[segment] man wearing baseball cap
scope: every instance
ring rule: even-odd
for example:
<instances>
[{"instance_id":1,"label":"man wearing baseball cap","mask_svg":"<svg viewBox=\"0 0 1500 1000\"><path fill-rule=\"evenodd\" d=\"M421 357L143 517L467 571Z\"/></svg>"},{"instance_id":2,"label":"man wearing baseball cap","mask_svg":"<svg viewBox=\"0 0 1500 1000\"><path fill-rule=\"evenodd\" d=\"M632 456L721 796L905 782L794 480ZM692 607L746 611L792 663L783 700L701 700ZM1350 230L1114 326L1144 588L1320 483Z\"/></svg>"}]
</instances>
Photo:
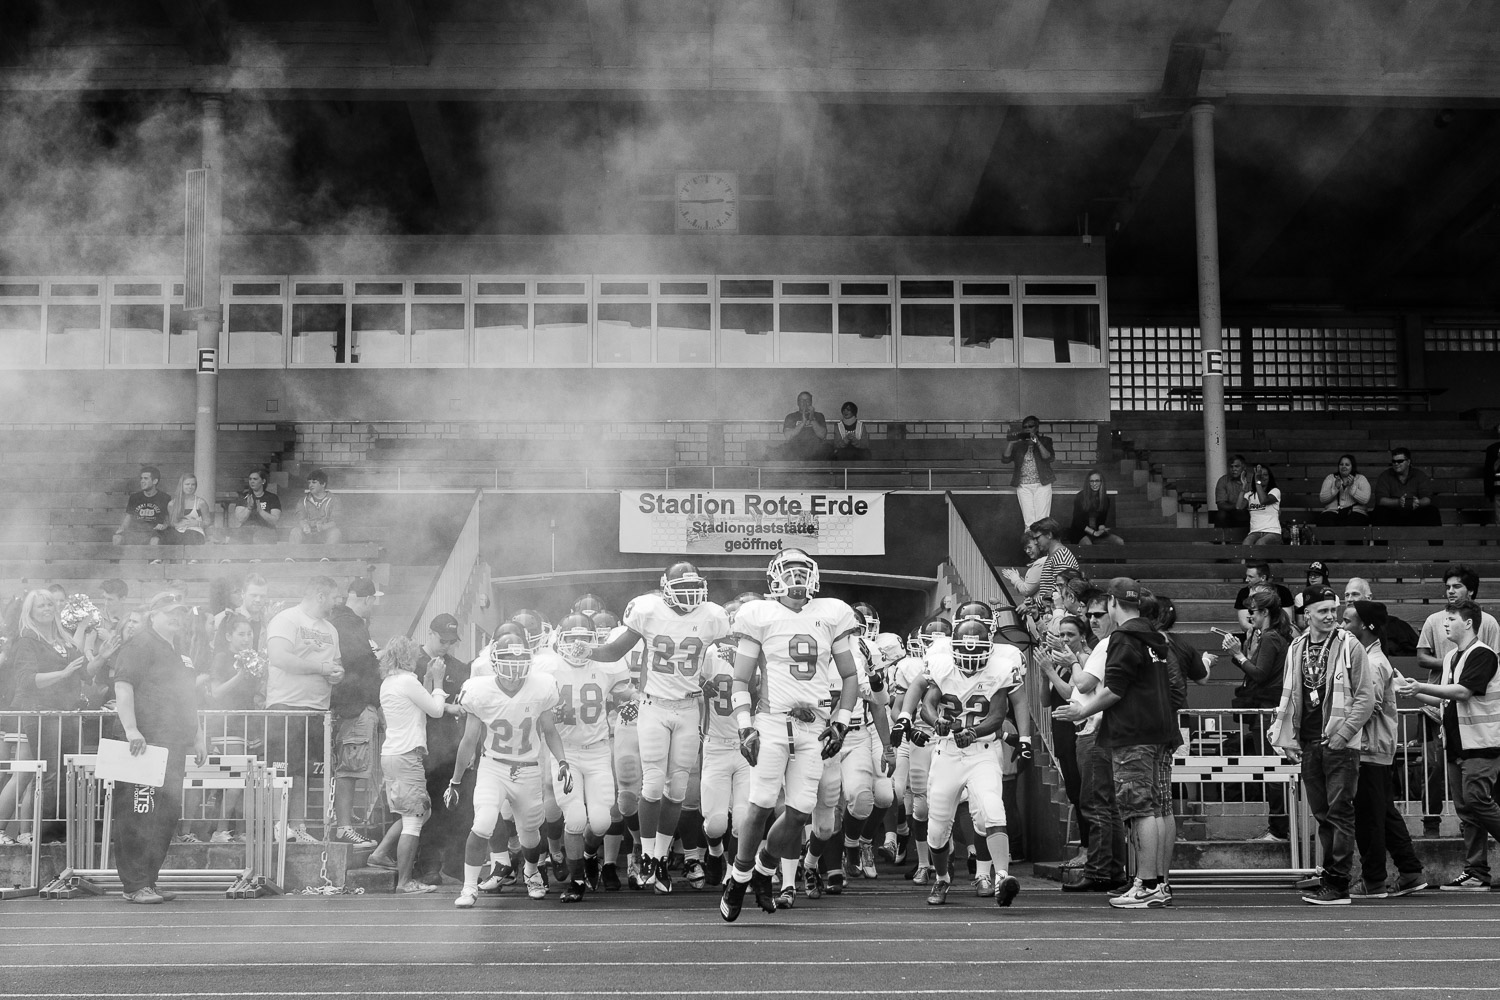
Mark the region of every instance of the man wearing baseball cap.
<instances>
[{"instance_id":1,"label":"man wearing baseball cap","mask_svg":"<svg viewBox=\"0 0 1500 1000\"><path fill-rule=\"evenodd\" d=\"M186 756L192 752L200 765L206 760L206 738L198 714L194 672L174 645L187 632L188 608L175 592L158 593L144 611L146 622L119 650L114 667L116 711L133 757L146 753L147 744L166 747L168 753L165 779L161 788L117 781L113 796L112 817L115 858L126 900L131 903L158 904L174 898L176 894L158 889L156 883L181 813Z\"/></svg>"},{"instance_id":2,"label":"man wearing baseball cap","mask_svg":"<svg viewBox=\"0 0 1500 1000\"><path fill-rule=\"evenodd\" d=\"M427 721L426 781L433 812L422 830L416 869L419 880L439 885L443 869L450 877L462 879L463 849L472 820L474 768L465 773L463 794L457 806L451 809L443 804L443 793L454 772L458 746L464 730L464 718L445 715ZM460 624L455 616L443 612L431 620L426 638L418 653L416 671L428 690L445 694L445 703L452 704L464 682L470 678L470 661L453 656L461 640Z\"/></svg>"},{"instance_id":3,"label":"man wearing baseball cap","mask_svg":"<svg viewBox=\"0 0 1500 1000\"><path fill-rule=\"evenodd\" d=\"M1305 573L1306 587L1295 595L1292 612L1295 623L1299 628L1305 628L1304 614L1305 616L1304 602L1305 596L1314 590L1320 590L1331 586L1327 564L1320 560L1315 560L1309 564Z\"/></svg>"}]
</instances>

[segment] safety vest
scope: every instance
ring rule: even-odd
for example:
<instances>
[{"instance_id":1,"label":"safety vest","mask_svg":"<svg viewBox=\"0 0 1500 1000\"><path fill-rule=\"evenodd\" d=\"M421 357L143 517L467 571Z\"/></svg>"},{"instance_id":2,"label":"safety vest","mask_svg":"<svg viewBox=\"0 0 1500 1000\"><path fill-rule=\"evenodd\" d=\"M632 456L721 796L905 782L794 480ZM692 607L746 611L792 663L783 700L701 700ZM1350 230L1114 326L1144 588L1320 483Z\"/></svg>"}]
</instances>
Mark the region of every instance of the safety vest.
<instances>
[{"instance_id":1,"label":"safety vest","mask_svg":"<svg viewBox=\"0 0 1500 1000\"><path fill-rule=\"evenodd\" d=\"M1497 670L1482 694L1472 695L1468 700L1455 700L1456 716L1459 724L1460 738L1463 749L1500 748L1500 670ZM1443 684L1458 684L1463 672L1463 665L1469 652L1478 647L1490 648L1477 640L1460 654L1457 650L1450 651L1444 661Z\"/></svg>"}]
</instances>

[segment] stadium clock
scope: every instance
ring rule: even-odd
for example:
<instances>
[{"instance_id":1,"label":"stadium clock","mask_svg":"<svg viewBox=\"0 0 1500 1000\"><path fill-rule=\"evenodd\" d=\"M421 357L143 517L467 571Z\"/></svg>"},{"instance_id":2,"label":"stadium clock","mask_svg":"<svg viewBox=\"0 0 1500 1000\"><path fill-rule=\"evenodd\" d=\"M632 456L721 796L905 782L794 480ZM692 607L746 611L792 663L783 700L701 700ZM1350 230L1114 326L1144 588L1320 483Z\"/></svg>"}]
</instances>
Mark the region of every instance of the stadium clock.
<instances>
[{"instance_id":1,"label":"stadium clock","mask_svg":"<svg viewBox=\"0 0 1500 1000\"><path fill-rule=\"evenodd\" d=\"M737 232L739 228L738 201L738 176L733 172L710 171L706 172L680 172L676 178L676 229L681 232Z\"/></svg>"}]
</instances>

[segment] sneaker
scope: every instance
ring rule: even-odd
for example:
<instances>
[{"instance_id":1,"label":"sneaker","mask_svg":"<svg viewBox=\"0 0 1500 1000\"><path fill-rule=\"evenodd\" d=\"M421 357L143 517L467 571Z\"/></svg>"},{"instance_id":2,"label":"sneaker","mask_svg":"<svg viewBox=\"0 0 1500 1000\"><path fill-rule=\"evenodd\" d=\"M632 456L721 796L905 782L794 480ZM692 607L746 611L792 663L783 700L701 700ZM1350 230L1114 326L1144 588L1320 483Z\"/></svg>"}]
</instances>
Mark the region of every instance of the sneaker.
<instances>
[{"instance_id":1,"label":"sneaker","mask_svg":"<svg viewBox=\"0 0 1500 1000\"><path fill-rule=\"evenodd\" d=\"M29 847L33 845L34 839L32 833L28 832L23 832L16 837L14 843L18 846Z\"/></svg>"},{"instance_id":2,"label":"sneaker","mask_svg":"<svg viewBox=\"0 0 1500 1000\"><path fill-rule=\"evenodd\" d=\"M1448 883L1443 884L1440 888L1445 891L1488 891L1490 887L1489 881L1472 872L1464 871L1461 875Z\"/></svg>"},{"instance_id":3,"label":"sneaker","mask_svg":"<svg viewBox=\"0 0 1500 1000\"><path fill-rule=\"evenodd\" d=\"M366 867L378 868L388 870L396 870L398 866L395 860L380 856L372 853L366 860Z\"/></svg>"},{"instance_id":4,"label":"sneaker","mask_svg":"<svg viewBox=\"0 0 1500 1000\"><path fill-rule=\"evenodd\" d=\"M548 893L548 887L539 869L536 873L525 875L526 890L529 898L535 900L545 899Z\"/></svg>"},{"instance_id":5,"label":"sneaker","mask_svg":"<svg viewBox=\"0 0 1500 1000\"><path fill-rule=\"evenodd\" d=\"M716 857L710 853L704 858L705 884L709 887L719 887L723 882L725 877L726 857L722 855Z\"/></svg>"},{"instance_id":6,"label":"sneaker","mask_svg":"<svg viewBox=\"0 0 1500 1000\"><path fill-rule=\"evenodd\" d=\"M897 846L896 852L892 859L892 863L896 865L903 865L910 855L912 849L910 834L904 836L898 835Z\"/></svg>"},{"instance_id":7,"label":"sneaker","mask_svg":"<svg viewBox=\"0 0 1500 1000\"><path fill-rule=\"evenodd\" d=\"M933 870L931 866L919 864L912 874L911 879L914 885L926 885L933 874Z\"/></svg>"},{"instance_id":8,"label":"sneaker","mask_svg":"<svg viewBox=\"0 0 1500 1000\"><path fill-rule=\"evenodd\" d=\"M780 891L775 897L774 902L774 908L777 910L792 908L795 904L797 893L795 882L794 881L783 886Z\"/></svg>"},{"instance_id":9,"label":"sneaker","mask_svg":"<svg viewBox=\"0 0 1500 1000\"><path fill-rule=\"evenodd\" d=\"M726 877L719 907L721 916L727 922L734 922L741 912L746 891L749 886L749 882L740 882L731 877Z\"/></svg>"},{"instance_id":10,"label":"sneaker","mask_svg":"<svg viewBox=\"0 0 1500 1000\"><path fill-rule=\"evenodd\" d=\"M1066 892L1087 892L1092 893L1117 892L1126 887L1126 885L1105 880L1085 877L1077 881L1071 882L1062 882L1061 891Z\"/></svg>"},{"instance_id":11,"label":"sneaker","mask_svg":"<svg viewBox=\"0 0 1500 1000\"><path fill-rule=\"evenodd\" d=\"M493 866L490 875L481 880L478 884L478 891L488 894L499 894L505 886L514 882L514 869L510 869L510 882L502 873L511 866Z\"/></svg>"},{"instance_id":12,"label":"sneaker","mask_svg":"<svg viewBox=\"0 0 1500 1000\"><path fill-rule=\"evenodd\" d=\"M1415 873L1398 873L1387 886L1387 892L1390 897L1400 897L1412 894L1428 888L1429 884L1421 872Z\"/></svg>"},{"instance_id":13,"label":"sneaker","mask_svg":"<svg viewBox=\"0 0 1500 1000\"><path fill-rule=\"evenodd\" d=\"M1279 835L1274 832L1268 830L1254 840L1261 842L1275 842L1284 843L1290 841L1288 836Z\"/></svg>"},{"instance_id":14,"label":"sneaker","mask_svg":"<svg viewBox=\"0 0 1500 1000\"><path fill-rule=\"evenodd\" d=\"M208 843L215 845L227 845L236 843L234 834L227 830L216 830L211 836Z\"/></svg>"},{"instance_id":15,"label":"sneaker","mask_svg":"<svg viewBox=\"0 0 1500 1000\"><path fill-rule=\"evenodd\" d=\"M551 877L555 862L550 854L544 852L538 862L538 871L540 875L544 886L549 888L552 881Z\"/></svg>"},{"instance_id":16,"label":"sneaker","mask_svg":"<svg viewBox=\"0 0 1500 1000\"><path fill-rule=\"evenodd\" d=\"M928 905L944 905L951 885L951 880L934 878L931 889L926 901Z\"/></svg>"},{"instance_id":17,"label":"sneaker","mask_svg":"<svg viewBox=\"0 0 1500 1000\"><path fill-rule=\"evenodd\" d=\"M824 879L822 873L814 866L803 868L801 881L805 895L810 899L820 899L824 893Z\"/></svg>"},{"instance_id":18,"label":"sneaker","mask_svg":"<svg viewBox=\"0 0 1500 1000\"><path fill-rule=\"evenodd\" d=\"M13 846L17 846L17 841L2 831L0 831L0 847Z\"/></svg>"},{"instance_id":19,"label":"sneaker","mask_svg":"<svg viewBox=\"0 0 1500 1000\"><path fill-rule=\"evenodd\" d=\"M583 861L584 875L584 881L589 891L599 891L600 885L601 867L598 855L585 853Z\"/></svg>"},{"instance_id":20,"label":"sneaker","mask_svg":"<svg viewBox=\"0 0 1500 1000\"><path fill-rule=\"evenodd\" d=\"M771 876L754 870L748 885L753 891L757 905L764 911L768 913L775 913L777 909L777 902L772 890Z\"/></svg>"},{"instance_id":21,"label":"sneaker","mask_svg":"<svg viewBox=\"0 0 1500 1000\"><path fill-rule=\"evenodd\" d=\"M657 860L649 856L643 856L640 867L640 880L642 889L655 888L658 876Z\"/></svg>"},{"instance_id":22,"label":"sneaker","mask_svg":"<svg viewBox=\"0 0 1500 1000\"><path fill-rule=\"evenodd\" d=\"M604 891L617 892L623 889L616 864L608 863L602 865L599 879L601 887Z\"/></svg>"},{"instance_id":23,"label":"sneaker","mask_svg":"<svg viewBox=\"0 0 1500 1000\"><path fill-rule=\"evenodd\" d=\"M322 843L310 833L305 824L299 824L290 828L285 842L303 845L318 845Z\"/></svg>"},{"instance_id":24,"label":"sneaker","mask_svg":"<svg viewBox=\"0 0 1500 1000\"><path fill-rule=\"evenodd\" d=\"M984 898L988 898L994 896L995 892L995 886L988 874L978 874L972 879L971 884L977 897Z\"/></svg>"},{"instance_id":25,"label":"sneaker","mask_svg":"<svg viewBox=\"0 0 1500 1000\"><path fill-rule=\"evenodd\" d=\"M123 898L127 902L135 904L158 904L165 903L165 899L150 887L144 887L133 892L124 894Z\"/></svg>"},{"instance_id":26,"label":"sneaker","mask_svg":"<svg viewBox=\"0 0 1500 1000\"><path fill-rule=\"evenodd\" d=\"M1297 880L1295 884L1296 888L1302 890L1310 890L1320 888L1323 883L1324 871L1320 866L1311 876Z\"/></svg>"},{"instance_id":27,"label":"sneaker","mask_svg":"<svg viewBox=\"0 0 1500 1000\"><path fill-rule=\"evenodd\" d=\"M889 864L898 864L897 856L899 848L897 842L893 837L887 840L879 847L874 850L879 854L879 858Z\"/></svg>"},{"instance_id":28,"label":"sneaker","mask_svg":"<svg viewBox=\"0 0 1500 1000\"><path fill-rule=\"evenodd\" d=\"M1145 887L1142 880L1136 878L1131 887L1121 894L1109 900L1110 905L1117 908L1163 908L1166 904L1166 897L1160 885L1150 889Z\"/></svg>"},{"instance_id":29,"label":"sneaker","mask_svg":"<svg viewBox=\"0 0 1500 1000\"><path fill-rule=\"evenodd\" d=\"M635 855L631 855L627 863L627 883L632 890L642 890L646 888L642 866L639 860Z\"/></svg>"},{"instance_id":30,"label":"sneaker","mask_svg":"<svg viewBox=\"0 0 1500 1000\"><path fill-rule=\"evenodd\" d=\"M673 885L669 871L669 859L664 858L655 860L653 886L656 894L670 894L673 890Z\"/></svg>"},{"instance_id":31,"label":"sneaker","mask_svg":"<svg viewBox=\"0 0 1500 1000\"><path fill-rule=\"evenodd\" d=\"M1367 885L1363 878L1351 882L1349 890L1349 896L1354 899L1380 899L1387 898L1389 894L1383 882L1379 886Z\"/></svg>"},{"instance_id":32,"label":"sneaker","mask_svg":"<svg viewBox=\"0 0 1500 1000\"><path fill-rule=\"evenodd\" d=\"M829 896L841 895L846 884L847 878L843 868L836 868L827 873L826 878L825 891Z\"/></svg>"},{"instance_id":33,"label":"sneaker","mask_svg":"<svg viewBox=\"0 0 1500 1000\"><path fill-rule=\"evenodd\" d=\"M169 902L177 899L179 894L174 891L165 890L154 885L150 887L164 902Z\"/></svg>"},{"instance_id":34,"label":"sneaker","mask_svg":"<svg viewBox=\"0 0 1500 1000\"><path fill-rule=\"evenodd\" d=\"M476 904L479 891L478 886L464 885L454 903L455 908L473 908Z\"/></svg>"},{"instance_id":35,"label":"sneaker","mask_svg":"<svg viewBox=\"0 0 1500 1000\"><path fill-rule=\"evenodd\" d=\"M1301 901L1314 905L1346 905L1351 902L1350 893L1325 885L1316 892L1303 895Z\"/></svg>"},{"instance_id":36,"label":"sneaker","mask_svg":"<svg viewBox=\"0 0 1500 1000\"><path fill-rule=\"evenodd\" d=\"M564 884L560 897L561 903L573 903L582 901L587 887L584 880L570 880Z\"/></svg>"},{"instance_id":37,"label":"sneaker","mask_svg":"<svg viewBox=\"0 0 1500 1000\"><path fill-rule=\"evenodd\" d=\"M181 845L202 845L204 842L194 834L190 832L182 834L173 837L172 844Z\"/></svg>"},{"instance_id":38,"label":"sneaker","mask_svg":"<svg viewBox=\"0 0 1500 1000\"><path fill-rule=\"evenodd\" d=\"M345 826L338 828L331 842L348 845L358 850L372 849L378 846L377 842L366 838L352 827Z\"/></svg>"},{"instance_id":39,"label":"sneaker","mask_svg":"<svg viewBox=\"0 0 1500 1000\"><path fill-rule=\"evenodd\" d=\"M437 891L437 885L429 884L415 880L409 880L400 886L396 890L398 894L425 894Z\"/></svg>"},{"instance_id":40,"label":"sneaker","mask_svg":"<svg viewBox=\"0 0 1500 1000\"><path fill-rule=\"evenodd\" d=\"M683 876L692 888L696 890L702 890L708 882L707 872L703 862L695 858L689 858L684 861Z\"/></svg>"},{"instance_id":41,"label":"sneaker","mask_svg":"<svg viewBox=\"0 0 1500 1000\"><path fill-rule=\"evenodd\" d=\"M995 896L998 907L1009 907L1019 893L1021 887L1018 879L1013 876L1007 875L998 881L995 890Z\"/></svg>"},{"instance_id":42,"label":"sneaker","mask_svg":"<svg viewBox=\"0 0 1500 1000\"><path fill-rule=\"evenodd\" d=\"M876 866L875 851L872 843L868 841L862 841L859 850L859 874L866 879L875 879L879 876Z\"/></svg>"}]
</instances>

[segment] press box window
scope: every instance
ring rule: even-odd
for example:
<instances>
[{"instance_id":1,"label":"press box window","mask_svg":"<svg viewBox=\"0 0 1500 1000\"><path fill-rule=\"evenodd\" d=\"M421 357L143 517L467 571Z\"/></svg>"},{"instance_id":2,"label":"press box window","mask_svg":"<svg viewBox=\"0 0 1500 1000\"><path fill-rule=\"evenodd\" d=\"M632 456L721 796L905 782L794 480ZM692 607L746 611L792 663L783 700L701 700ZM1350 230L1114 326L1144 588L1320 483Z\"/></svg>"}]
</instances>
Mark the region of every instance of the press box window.
<instances>
[{"instance_id":1,"label":"press box window","mask_svg":"<svg viewBox=\"0 0 1500 1000\"><path fill-rule=\"evenodd\" d=\"M775 282L771 279L720 279L719 284L719 304L718 341L719 363L727 365L771 365L774 361L775 306Z\"/></svg>"},{"instance_id":2,"label":"press box window","mask_svg":"<svg viewBox=\"0 0 1500 1000\"><path fill-rule=\"evenodd\" d=\"M50 282L46 312L45 362L48 367L77 368L96 368L102 365L104 354L104 337L102 284L94 282Z\"/></svg>"},{"instance_id":3,"label":"press box window","mask_svg":"<svg viewBox=\"0 0 1500 1000\"><path fill-rule=\"evenodd\" d=\"M40 283L6 282L0 284L0 368L20 368L36 366L41 360L42 320L41 287Z\"/></svg>"}]
</instances>

